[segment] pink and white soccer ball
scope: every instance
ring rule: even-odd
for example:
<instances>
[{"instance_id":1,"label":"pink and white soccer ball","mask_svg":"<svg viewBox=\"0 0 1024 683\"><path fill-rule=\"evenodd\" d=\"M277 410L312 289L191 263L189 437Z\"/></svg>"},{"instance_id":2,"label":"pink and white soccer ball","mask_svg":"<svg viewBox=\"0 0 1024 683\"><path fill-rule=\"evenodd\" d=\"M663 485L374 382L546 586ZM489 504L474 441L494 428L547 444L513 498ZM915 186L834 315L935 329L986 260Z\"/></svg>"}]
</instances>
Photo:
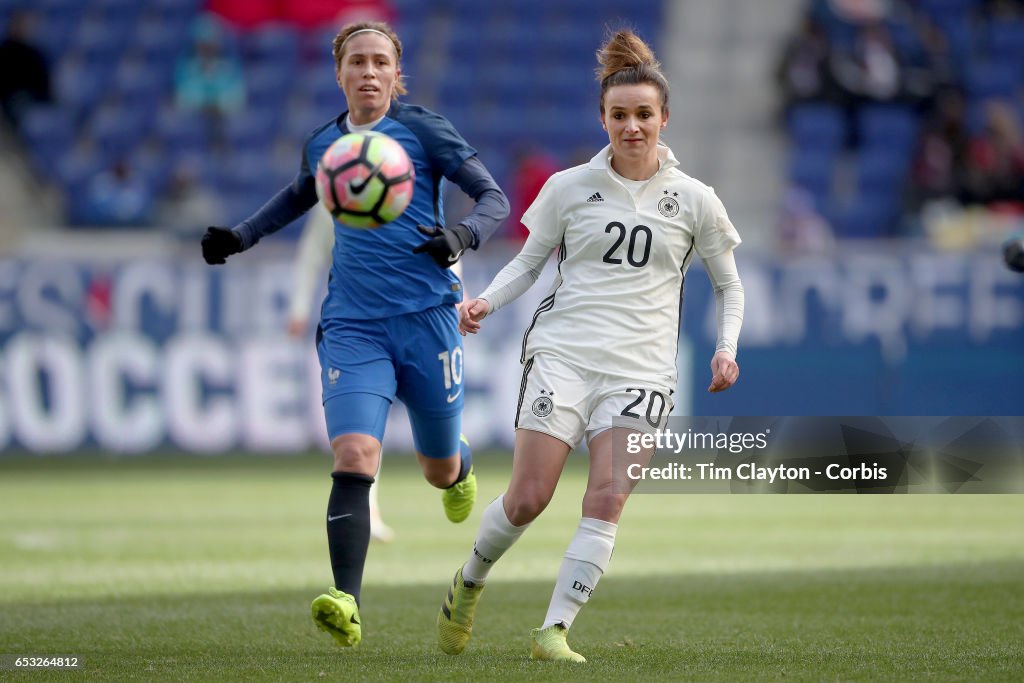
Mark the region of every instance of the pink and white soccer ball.
<instances>
[{"instance_id":1,"label":"pink and white soccer ball","mask_svg":"<svg viewBox=\"0 0 1024 683\"><path fill-rule=\"evenodd\" d=\"M316 187L319 198L335 219L350 228L373 229L396 220L407 208L413 196L415 181L414 167L403 147L391 137L377 132L348 133L334 142L323 155L318 164L316 174Z\"/></svg>"}]
</instances>

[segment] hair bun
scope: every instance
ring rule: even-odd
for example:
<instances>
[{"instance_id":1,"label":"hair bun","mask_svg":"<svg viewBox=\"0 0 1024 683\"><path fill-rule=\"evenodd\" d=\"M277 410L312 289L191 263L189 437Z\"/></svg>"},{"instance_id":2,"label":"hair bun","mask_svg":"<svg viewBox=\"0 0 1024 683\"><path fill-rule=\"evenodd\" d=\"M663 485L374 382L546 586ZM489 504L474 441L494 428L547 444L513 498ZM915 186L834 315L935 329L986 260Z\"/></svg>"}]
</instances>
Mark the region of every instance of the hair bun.
<instances>
[{"instance_id":1,"label":"hair bun","mask_svg":"<svg viewBox=\"0 0 1024 683\"><path fill-rule=\"evenodd\" d=\"M622 70L642 66L646 66L656 70L660 70L660 65L651 49L641 38L631 31L627 30L619 30L610 37L597 53L597 59L600 66L597 70L598 80L602 82Z\"/></svg>"}]
</instances>

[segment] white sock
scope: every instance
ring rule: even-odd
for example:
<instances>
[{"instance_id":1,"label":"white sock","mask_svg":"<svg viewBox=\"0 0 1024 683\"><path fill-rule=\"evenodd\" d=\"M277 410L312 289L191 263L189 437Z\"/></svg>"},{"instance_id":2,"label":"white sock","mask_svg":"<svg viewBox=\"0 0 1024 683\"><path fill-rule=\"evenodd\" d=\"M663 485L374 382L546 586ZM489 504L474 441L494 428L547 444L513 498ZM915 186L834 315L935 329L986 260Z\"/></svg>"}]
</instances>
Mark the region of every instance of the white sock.
<instances>
[{"instance_id":1,"label":"white sock","mask_svg":"<svg viewBox=\"0 0 1024 683\"><path fill-rule=\"evenodd\" d=\"M503 508L503 495L495 499L484 511L474 544L473 550L462 570L464 580L480 584L484 582L493 565L519 538L529 525L513 526Z\"/></svg>"},{"instance_id":2,"label":"white sock","mask_svg":"<svg viewBox=\"0 0 1024 683\"><path fill-rule=\"evenodd\" d=\"M590 598L612 555L617 528L616 524L593 518L582 518L576 533L566 550L542 629L560 623L569 628L582 607Z\"/></svg>"}]
</instances>

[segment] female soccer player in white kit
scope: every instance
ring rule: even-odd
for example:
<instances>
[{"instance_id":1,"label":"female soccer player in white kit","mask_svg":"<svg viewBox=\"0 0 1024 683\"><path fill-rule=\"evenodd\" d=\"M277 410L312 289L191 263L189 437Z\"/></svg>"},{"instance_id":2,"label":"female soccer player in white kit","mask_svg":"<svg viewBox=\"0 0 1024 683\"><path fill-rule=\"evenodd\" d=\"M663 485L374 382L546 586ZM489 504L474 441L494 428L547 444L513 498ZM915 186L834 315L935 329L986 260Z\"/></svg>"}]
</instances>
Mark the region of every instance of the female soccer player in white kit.
<instances>
[{"instance_id":1,"label":"female soccer player in white kit","mask_svg":"<svg viewBox=\"0 0 1024 683\"><path fill-rule=\"evenodd\" d=\"M480 295L463 304L459 326L463 334L478 332L482 319L525 292L536 280L548 257L558 248L558 273L549 295L542 300L524 336L521 360L524 366L517 416L513 470L509 488L484 511L472 552L454 578L437 619L439 646L449 654L459 654L469 642L475 610L489 571L549 503L570 450L587 437L590 455L589 479L582 503L582 519L564 557L543 626L531 632L531 658L545 660L586 661L568 646L565 636L580 608L587 602L611 558L619 518L629 494L613 487L613 417L643 415L652 426L662 426L672 407L684 275L695 254L701 257L717 298L718 337L709 392L724 391L737 380L736 347L743 316L743 292L732 251L741 241L715 191L683 173L670 149L658 140L668 121L668 85L650 48L630 31L619 31L600 50L601 120L611 142L588 163L553 175L521 220L531 232L521 251Z\"/></svg>"}]
</instances>

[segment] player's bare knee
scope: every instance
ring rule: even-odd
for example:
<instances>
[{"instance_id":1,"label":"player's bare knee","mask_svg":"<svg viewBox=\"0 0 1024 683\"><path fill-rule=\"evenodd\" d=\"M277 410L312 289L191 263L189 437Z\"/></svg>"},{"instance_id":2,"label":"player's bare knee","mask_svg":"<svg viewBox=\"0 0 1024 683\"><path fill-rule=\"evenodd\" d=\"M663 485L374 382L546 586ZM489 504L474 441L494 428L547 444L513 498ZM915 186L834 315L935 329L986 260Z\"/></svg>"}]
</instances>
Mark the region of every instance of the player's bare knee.
<instances>
[{"instance_id":1,"label":"player's bare knee","mask_svg":"<svg viewBox=\"0 0 1024 683\"><path fill-rule=\"evenodd\" d=\"M610 485L587 489L583 499L582 512L584 517L599 519L617 524L629 494L618 493Z\"/></svg>"},{"instance_id":2,"label":"player's bare knee","mask_svg":"<svg viewBox=\"0 0 1024 683\"><path fill-rule=\"evenodd\" d=\"M353 439L342 436L337 438L331 443L334 456L334 472L348 472L372 476L376 474L379 454L379 446L374 442L361 439Z\"/></svg>"},{"instance_id":3,"label":"player's bare knee","mask_svg":"<svg viewBox=\"0 0 1024 683\"><path fill-rule=\"evenodd\" d=\"M531 522L537 518L547 506L551 498L551 492L537 488L531 488L519 491L511 490L505 494L504 500L505 510L509 521L517 527Z\"/></svg>"},{"instance_id":4,"label":"player's bare knee","mask_svg":"<svg viewBox=\"0 0 1024 683\"><path fill-rule=\"evenodd\" d=\"M446 488L452 485L458 473L457 468L453 473L446 470L430 470L424 471L424 477L429 484L436 488Z\"/></svg>"},{"instance_id":5,"label":"player's bare knee","mask_svg":"<svg viewBox=\"0 0 1024 683\"><path fill-rule=\"evenodd\" d=\"M422 456L419 458L423 472L424 477L428 483L437 488L446 488L452 485L458 476L460 469L460 462L457 456L451 458L439 459L431 459Z\"/></svg>"}]
</instances>

